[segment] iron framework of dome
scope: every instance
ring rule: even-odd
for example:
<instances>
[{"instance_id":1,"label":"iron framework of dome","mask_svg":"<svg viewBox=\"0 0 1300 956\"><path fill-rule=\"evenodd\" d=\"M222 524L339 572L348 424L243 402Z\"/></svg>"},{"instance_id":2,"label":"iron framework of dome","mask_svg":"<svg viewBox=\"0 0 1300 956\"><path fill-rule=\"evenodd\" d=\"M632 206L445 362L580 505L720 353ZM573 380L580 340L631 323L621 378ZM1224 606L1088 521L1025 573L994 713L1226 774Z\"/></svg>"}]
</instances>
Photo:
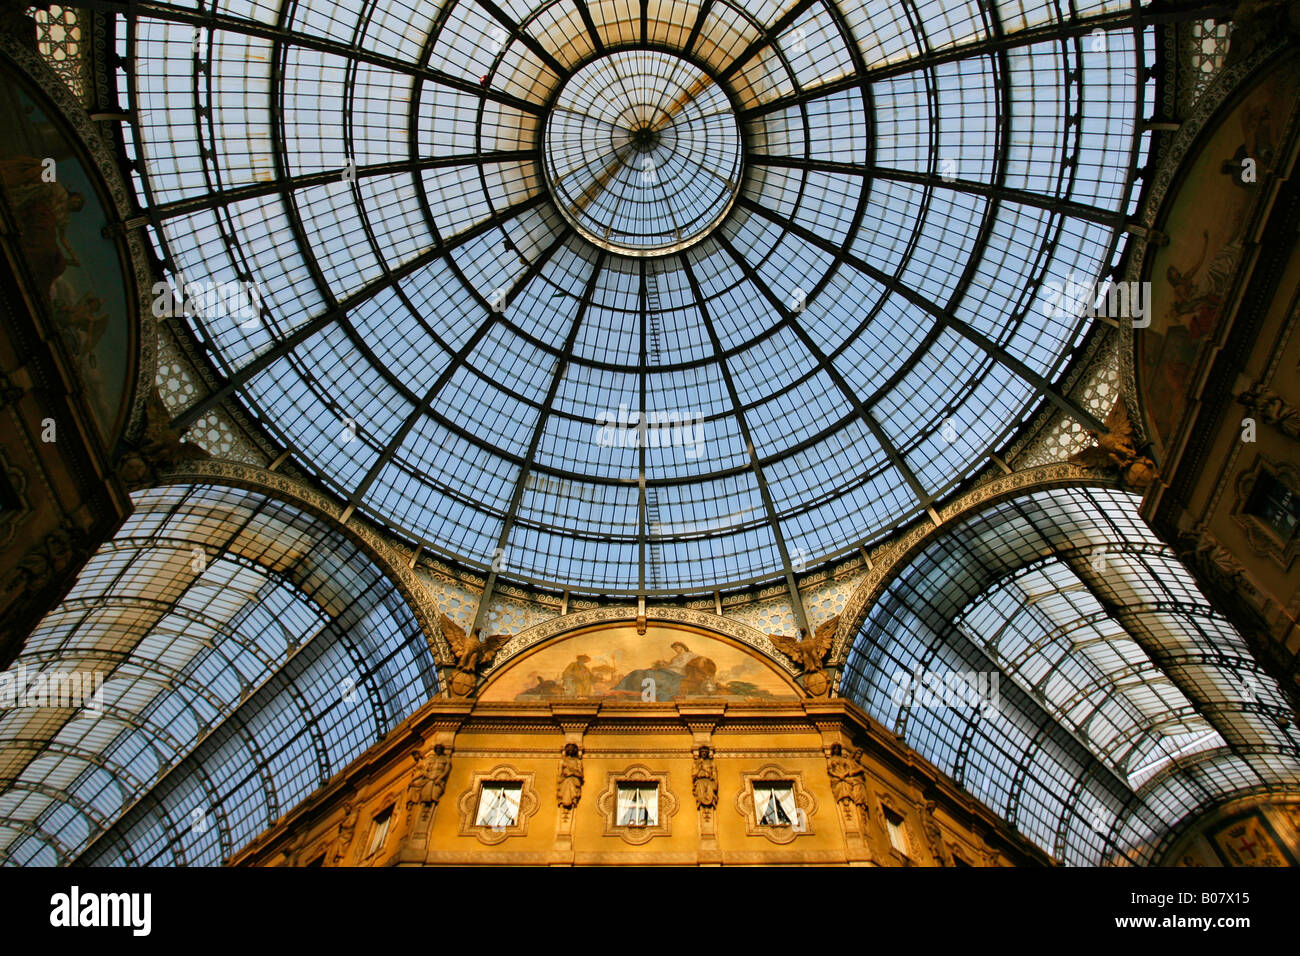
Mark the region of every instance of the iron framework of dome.
<instances>
[{"instance_id":1,"label":"iron framework of dome","mask_svg":"<svg viewBox=\"0 0 1300 956\"><path fill-rule=\"evenodd\" d=\"M928 509L981 468L1046 400L1095 425L1056 385L1092 320L1050 308L1043 284L1091 281L1118 263L1147 148L1154 36L1141 7L1088 3L1072 15L1050 4L662 3L306 3L140 3L118 29L119 85L132 106L126 146L156 248L175 281L252 282L261 310L254 319L191 308L187 320L225 384L177 417L183 427L233 396L318 480L351 508L442 558L528 584L607 594L672 594L771 581L870 544Z\"/></svg>"}]
</instances>

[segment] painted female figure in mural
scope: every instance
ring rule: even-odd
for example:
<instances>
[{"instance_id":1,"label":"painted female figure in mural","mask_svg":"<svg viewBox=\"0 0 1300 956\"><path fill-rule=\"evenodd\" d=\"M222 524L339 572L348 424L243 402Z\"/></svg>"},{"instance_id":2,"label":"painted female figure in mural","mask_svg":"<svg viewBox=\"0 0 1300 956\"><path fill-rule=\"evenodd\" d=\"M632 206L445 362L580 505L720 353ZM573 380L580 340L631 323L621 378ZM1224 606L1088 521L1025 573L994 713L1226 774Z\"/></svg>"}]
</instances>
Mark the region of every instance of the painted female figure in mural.
<instances>
[{"instance_id":1,"label":"painted female figure in mural","mask_svg":"<svg viewBox=\"0 0 1300 956\"><path fill-rule=\"evenodd\" d=\"M653 688L655 701L674 700L680 696L706 696L716 692L717 688L714 679L717 669L715 662L692 651L683 642L677 641L670 644L675 656L667 660L656 660L653 667L633 670L623 678L615 690L640 693L647 687Z\"/></svg>"},{"instance_id":2,"label":"painted female figure in mural","mask_svg":"<svg viewBox=\"0 0 1300 956\"><path fill-rule=\"evenodd\" d=\"M1209 241L1209 230L1203 230L1200 253L1194 263L1182 270L1171 263L1166 269L1166 277L1173 291L1173 300L1171 304L1171 328L1185 325L1190 340L1195 341L1205 336L1214 326L1218 311L1222 303L1222 297L1212 290L1201 292L1196 276L1204 263Z\"/></svg>"},{"instance_id":3,"label":"painted female figure in mural","mask_svg":"<svg viewBox=\"0 0 1300 956\"><path fill-rule=\"evenodd\" d=\"M560 808L573 809L579 802L584 779L582 759L576 744L567 742L563 751L557 785L557 801Z\"/></svg>"}]
</instances>

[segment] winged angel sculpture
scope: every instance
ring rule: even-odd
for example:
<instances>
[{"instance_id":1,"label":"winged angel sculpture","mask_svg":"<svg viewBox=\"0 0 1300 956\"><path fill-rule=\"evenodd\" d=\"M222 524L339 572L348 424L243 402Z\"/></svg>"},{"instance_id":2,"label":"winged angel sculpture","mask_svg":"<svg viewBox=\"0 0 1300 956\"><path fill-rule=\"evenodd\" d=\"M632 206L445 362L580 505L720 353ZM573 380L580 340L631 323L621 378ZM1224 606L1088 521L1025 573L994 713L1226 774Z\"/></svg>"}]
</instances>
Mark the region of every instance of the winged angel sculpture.
<instances>
[{"instance_id":1,"label":"winged angel sculpture","mask_svg":"<svg viewBox=\"0 0 1300 956\"><path fill-rule=\"evenodd\" d=\"M476 687L478 671L492 663L501 647L509 640L510 635L492 635L481 641L470 635L445 614L441 618L442 633L450 645L456 658L455 670L449 682L451 696L462 697L468 696Z\"/></svg>"},{"instance_id":2,"label":"winged angel sculpture","mask_svg":"<svg viewBox=\"0 0 1300 956\"><path fill-rule=\"evenodd\" d=\"M814 630L812 637L800 640L770 633L769 637L773 644L802 669L804 688L814 696L824 696L830 691L831 680L824 667L825 658L831 648L838 623L838 615L820 623Z\"/></svg>"}]
</instances>

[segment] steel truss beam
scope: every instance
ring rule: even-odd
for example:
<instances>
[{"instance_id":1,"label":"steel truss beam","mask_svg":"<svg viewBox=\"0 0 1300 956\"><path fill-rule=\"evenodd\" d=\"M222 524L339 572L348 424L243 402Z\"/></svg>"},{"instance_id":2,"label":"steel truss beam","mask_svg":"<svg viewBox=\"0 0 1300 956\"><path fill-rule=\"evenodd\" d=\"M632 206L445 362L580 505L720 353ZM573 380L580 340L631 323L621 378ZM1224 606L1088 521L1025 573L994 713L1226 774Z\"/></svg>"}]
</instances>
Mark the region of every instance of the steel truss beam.
<instances>
[{"instance_id":1,"label":"steel truss beam","mask_svg":"<svg viewBox=\"0 0 1300 956\"><path fill-rule=\"evenodd\" d=\"M771 495L729 365L725 359L718 358L718 363L746 449L752 473L768 518L767 523L777 548L796 625L801 635L811 639L812 633L803 603L778 512ZM721 354L721 343L708 306L687 256L679 253L679 259L695 298L697 308L715 353ZM734 249L727 243L728 252L735 256Z\"/></svg>"},{"instance_id":2,"label":"steel truss beam","mask_svg":"<svg viewBox=\"0 0 1300 956\"><path fill-rule=\"evenodd\" d=\"M747 197L739 197L736 204L750 210L779 225L813 245L840 259L895 294L928 313L942 325L966 339L1033 387L1050 402L1074 418L1087 429L1103 433L1107 430L1105 424L1072 399L1065 395L1045 377L1033 371L1023 362L951 312L905 284L831 241L796 223L782 219L775 213Z\"/></svg>"},{"instance_id":3,"label":"steel truss beam","mask_svg":"<svg viewBox=\"0 0 1300 956\"><path fill-rule=\"evenodd\" d=\"M754 154L749 157L750 161L759 165L869 177L953 191L1050 211L1068 217L1096 223L1115 229L1122 228L1127 219L1121 213L1074 201L1065 197L1049 196L997 184L947 178L931 173L795 157L783 157L766 154Z\"/></svg>"},{"instance_id":4,"label":"steel truss beam","mask_svg":"<svg viewBox=\"0 0 1300 956\"><path fill-rule=\"evenodd\" d=\"M1053 22L1022 30L991 36L939 50L921 52L904 60L867 69L864 74L847 76L749 108L741 112L740 119L746 120L795 106L802 105L830 94L856 88L889 78L964 59L1008 51L1027 46L1081 37L1095 30L1111 31L1143 28L1149 25L1218 18L1230 18L1234 12L1232 6L1197 2L1159 8L1143 7L1133 10Z\"/></svg>"},{"instance_id":5,"label":"steel truss beam","mask_svg":"<svg viewBox=\"0 0 1300 956\"><path fill-rule=\"evenodd\" d=\"M556 363L545 401L540 408L523 464L520 468L497 542L498 554L505 555L510 535L518 516L518 512L527 484L527 480L532 471L549 416L549 411L559 390L568 364L566 360L560 359ZM566 355L571 352L590 305L597 282L607 259L607 254L602 250L598 255L586 283L583 296L566 337L562 353ZM477 605L470 633L474 638L479 636L494 592L498 571L494 561Z\"/></svg>"}]
</instances>

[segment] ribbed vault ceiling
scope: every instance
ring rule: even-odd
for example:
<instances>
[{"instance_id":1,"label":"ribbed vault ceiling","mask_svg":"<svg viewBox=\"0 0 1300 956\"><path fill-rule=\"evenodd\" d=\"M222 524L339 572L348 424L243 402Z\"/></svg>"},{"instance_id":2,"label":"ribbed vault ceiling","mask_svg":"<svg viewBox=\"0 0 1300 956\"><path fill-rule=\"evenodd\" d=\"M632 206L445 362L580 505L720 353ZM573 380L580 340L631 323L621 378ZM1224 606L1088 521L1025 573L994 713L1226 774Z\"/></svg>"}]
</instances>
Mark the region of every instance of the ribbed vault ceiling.
<instances>
[{"instance_id":1,"label":"ribbed vault ceiling","mask_svg":"<svg viewBox=\"0 0 1300 956\"><path fill-rule=\"evenodd\" d=\"M157 248L177 281L253 282L261 301L254 319L197 306L186 319L227 385L180 416L183 425L232 394L334 495L433 553L524 581L598 593L683 592L772 579L877 540L951 491L1007 442L1045 397L1088 421L1056 387L1088 321L1052 309L1042 283L1092 280L1117 261L1147 144L1139 121L1151 112L1153 35L1131 3L967 2L614 2L513 0L219 2L214 8L145 0L119 29L120 80L133 112L126 143Z\"/></svg>"}]
</instances>

